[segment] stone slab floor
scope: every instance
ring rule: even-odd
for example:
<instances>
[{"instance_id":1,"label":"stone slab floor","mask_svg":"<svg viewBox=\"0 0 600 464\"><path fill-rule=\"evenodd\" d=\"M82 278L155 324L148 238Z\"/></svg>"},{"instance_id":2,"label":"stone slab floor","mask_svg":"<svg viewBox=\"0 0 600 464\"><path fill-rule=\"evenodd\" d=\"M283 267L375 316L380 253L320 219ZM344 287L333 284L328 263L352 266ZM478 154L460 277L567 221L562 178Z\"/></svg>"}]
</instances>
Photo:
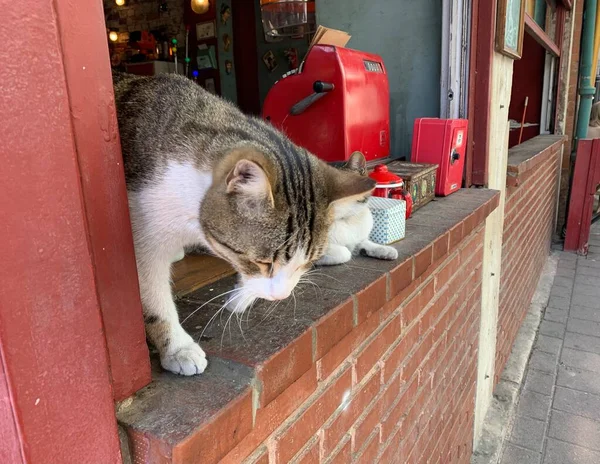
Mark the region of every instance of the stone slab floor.
<instances>
[{"instance_id":1,"label":"stone slab floor","mask_svg":"<svg viewBox=\"0 0 600 464\"><path fill-rule=\"evenodd\" d=\"M600 222L592 228L588 257L578 257L574 254L561 252L557 271L548 305L539 328L538 336L531 355L520 396L513 427L504 446L501 464L600 464Z\"/></svg>"}]
</instances>

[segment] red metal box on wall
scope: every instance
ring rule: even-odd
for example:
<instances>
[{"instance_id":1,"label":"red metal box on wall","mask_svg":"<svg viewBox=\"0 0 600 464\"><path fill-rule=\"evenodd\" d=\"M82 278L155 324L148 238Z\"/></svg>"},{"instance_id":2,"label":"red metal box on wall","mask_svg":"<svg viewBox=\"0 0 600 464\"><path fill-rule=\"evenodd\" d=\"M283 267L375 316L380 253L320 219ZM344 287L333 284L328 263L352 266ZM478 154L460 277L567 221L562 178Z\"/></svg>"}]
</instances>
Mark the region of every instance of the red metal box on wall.
<instances>
[{"instance_id":1,"label":"red metal box on wall","mask_svg":"<svg viewBox=\"0 0 600 464\"><path fill-rule=\"evenodd\" d=\"M419 118L415 120L413 138L411 161L417 163L429 163L438 165L435 194L439 196L447 196L461 188L462 182L464 163L466 152L468 121L464 119Z\"/></svg>"},{"instance_id":2,"label":"red metal box on wall","mask_svg":"<svg viewBox=\"0 0 600 464\"><path fill-rule=\"evenodd\" d=\"M270 90L264 103L262 116L287 135L293 141L327 162L345 162L355 150L363 153L367 162L388 157L390 148L389 131L389 90L387 74L381 56L330 45L315 45L310 50L305 60L298 71L278 81Z\"/></svg>"}]
</instances>

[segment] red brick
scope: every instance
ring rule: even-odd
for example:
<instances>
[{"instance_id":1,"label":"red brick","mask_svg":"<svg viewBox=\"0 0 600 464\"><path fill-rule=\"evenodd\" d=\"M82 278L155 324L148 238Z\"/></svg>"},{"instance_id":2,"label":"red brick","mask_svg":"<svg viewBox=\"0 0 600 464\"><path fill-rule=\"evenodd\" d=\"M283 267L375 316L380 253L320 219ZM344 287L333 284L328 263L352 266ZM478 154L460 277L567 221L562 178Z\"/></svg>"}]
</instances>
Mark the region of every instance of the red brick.
<instances>
[{"instance_id":1,"label":"red brick","mask_svg":"<svg viewBox=\"0 0 600 464\"><path fill-rule=\"evenodd\" d=\"M421 276L428 268L432 264L433 254L433 246L430 245L415 255L414 260L414 277L415 279Z\"/></svg>"},{"instance_id":2,"label":"red brick","mask_svg":"<svg viewBox=\"0 0 600 464\"><path fill-rule=\"evenodd\" d=\"M317 362L318 379L321 380L328 378L352 353L379 325L379 321L375 318L368 318L366 322L356 327L328 352L322 359Z\"/></svg>"},{"instance_id":3,"label":"red brick","mask_svg":"<svg viewBox=\"0 0 600 464\"><path fill-rule=\"evenodd\" d=\"M268 404L290 385L310 369L313 363L312 356L312 330L308 330L296 340L271 358L262 366L258 370L258 377L262 384L262 389L260 397L260 403L263 407Z\"/></svg>"},{"instance_id":4,"label":"red brick","mask_svg":"<svg viewBox=\"0 0 600 464\"><path fill-rule=\"evenodd\" d=\"M413 347L417 342L419 335L418 326L415 325L402 333L402 338L396 347L392 350L384 361L384 382L388 382L413 348Z\"/></svg>"},{"instance_id":5,"label":"red brick","mask_svg":"<svg viewBox=\"0 0 600 464\"><path fill-rule=\"evenodd\" d=\"M315 328L317 341L315 360L320 359L336 344L348 334L352 330L354 321L354 301L351 299L337 307L318 322Z\"/></svg>"},{"instance_id":6,"label":"red brick","mask_svg":"<svg viewBox=\"0 0 600 464\"><path fill-rule=\"evenodd\" d=\"M447 254L449 250L449 243L450 233L448 232L436 239L433 245L433 262L435 263Z\"/></svg>"},{"instance_id":7,"label":"red brick","mask_svg":"<svg viewBox=\"0 0 600 464\"><path fill-rule=\"evenodd\" d=\"M347 442L342 448L329 462L329 464L345 464L351 462L352 455L351 446L351 440L348 438Z\"/></svg>"},{"instance_id":8,"label":"red brick","mask_svg":"<svg viewBox=\"0 0 600 464\"><path fill-rule=\"evenodd\" d=\"M366 288L356 294L358 306L358 324L362 323L373 314L382 308L387 303L387 275L384 275L371 284Z\"/></svg>"},{"instance_id":9,"label":"red brick","mask_svg":"<svg viewBox=\"0 0 600 464\"><path fill-rule=\"evenodd\" d=\"M462 241L463 237L463 221L450 229L449 234L450 234L449 239L449 249L450 251L457 247L460 242Z\"/></svg>"},{"instance_id":10,"label":"red brick","mask_svg":"<svg viewBox=\"0 0 600 464\"><path fill-rule=\"evenodd\" d=\"M460 265L460 259L459 255L456 255L436 273L435 280L435 290L438 291L443 288L450 279L458 272Z\"/></svg>"},{"instance_id":11,"label":"red brick","mask_svg":"<svg viewBox=\"0 0 600 464\"><path fill-rule=\"evenodd\" d=\"M317 439L307 449L302 452L295 462L298 464L320 464L320 453L319 440Z\"/></svg>"},{"instance_id":12,"label":"red brick","mask_svg":"<svg viewBox=\"0 0 600 464\"><path fill-rule=\"evenodd\" d=\"M287 463L298 451L317 431L341 404L345 393L350 390L352 383L352 378L351 371L348 369L338 377L292 425L284 432L277 437L276 446L277 463Z\"/></svg>"},{"instance_id":13,"label":"red brick","mask_svg":"<svg viewBox=\"0 0 600 464\"><path fill-rule=\"evenodd\" d=\"M172 457L172 463L199 462L214 463L223 457L241 441L252 429L252 393L250 389L245 395L233 402L216 416L210 423L203 427L201 431L195 433L189 438L182 441L173 448ZM205 443L212 443L211 447L207 448ZM214 437L220 437L215 442Z\"/></svg>"},{"instance_id":14,"label":"red brick","mask_svg":"<svg viewBox=\"0 0 600 464\"><path fill-rule=\"evenodd\" d=\"M356 457L354 462L358 463L371 464L377 462L377 457L379 452L380 444L379 435L378 431L371 434L370 439L367 444L364 450Z\"/></svg>"},{"instance_id":15,"label":"red brick","mask_svg":"<svg viewBox=\"0 0 600 464\"><path fill-rule=\"evenodd\" d=\"M323 442L323 448L325 456L329 455L352 426L356 420L364 411L373 399L379 393L381 383L380 382L381 376L377 371L365 385L357 385L360 389L355 388L351 395L353 395L346 409L341 411L339 415L328 427L324 429Z\"/></svg>"},{"instance_id":16,"label":"red brick","mask_svg":"<svg viewBox=\"0 0 600 464\"><path fill-rule=\"evenodd\" d=\"M425 357L431 348L432 344L433 337L431 333L430 333L421 340L418 344L417 348L413 352L411 356L405 363L402 369L402 379L408 382L417 372L417 368L423 361Z\"/></svg>"},{"instance_id":17,"label":"red brick","mask_svg":"<svg viewBox=\"0 0 600 464\"><path fill-rule=\"evenodd\" d=\"M392 433L406 414L410 403L412 402L417 391L418 385L417 381L413 380L401 394L396 403L391 406L389 411L384 412L388 415L382 422L382 429L381 438L382 442L386 442L390 437Z\"/></svg>"},{"instance_id":18,"label":"red brick","mask_svg":"<svg viewBox=\"0 0 600 464\"><path fill-rule=\"evenodd\" d=\"M390 297L392 298L399 294L403 290L409 286L413 281L413 258L411 257L402 263L390 272Z\"/></svg>"},{"instance_id":19,"label":"red brick","mask_svg":"<svg viewBox=\"0 0 600 464\"><path fill-rule=\"evenodd\" d=\"M382 356L389 348L394 341L401 333L401 318L399 314L391 320L383 329L364 349L357 357L355 369L356 369L357 382L360 382L365 375L379 362Z\"/></svg>"},{"instance_id":20,"label":"red brick","mask_svg":"<svg viewBox=\"0 0 600 464\"><path fill-rule=\"evenodd\" d=\"M269 458L268 451L266 451L259 457L252 463L254 464L269 464Z\"/></svg>"},{"instance_id":21,"label":"red brick","mask_svg":"<svg viewBox=\"0 0 600 464\"><path fill-rule=\"evenodd\" d=\"M230 452L219 464L238 464L253 452L257 447L261 443L315 391L317 386L316 373L316 369L314 366L310 370L294 383L272 402L264 408L258 409L256 413L256 421L253 429L240 443L237 447Z\"/></svg>"}]
</instances>

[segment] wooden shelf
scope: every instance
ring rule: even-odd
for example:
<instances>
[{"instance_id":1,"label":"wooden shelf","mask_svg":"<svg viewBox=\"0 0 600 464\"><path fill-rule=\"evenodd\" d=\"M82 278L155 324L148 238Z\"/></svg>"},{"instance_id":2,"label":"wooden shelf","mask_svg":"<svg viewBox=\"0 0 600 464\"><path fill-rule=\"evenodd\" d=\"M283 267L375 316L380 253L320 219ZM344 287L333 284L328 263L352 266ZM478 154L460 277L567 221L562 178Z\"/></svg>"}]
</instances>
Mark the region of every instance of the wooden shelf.
<instances>
[{"instance_id":1,"label":"wooden shelf","mask_svg":"<svg viewBox=\"0 0 600 464\"><path fill-rule=\"evenodd\" d=\"M184 259L173 264L172 271L174 292L177 297L182 297L201 288L225 277L235 274L234 269L226 262L218 258L208 255L187 255Z\"/></svg>"}]
</instances>

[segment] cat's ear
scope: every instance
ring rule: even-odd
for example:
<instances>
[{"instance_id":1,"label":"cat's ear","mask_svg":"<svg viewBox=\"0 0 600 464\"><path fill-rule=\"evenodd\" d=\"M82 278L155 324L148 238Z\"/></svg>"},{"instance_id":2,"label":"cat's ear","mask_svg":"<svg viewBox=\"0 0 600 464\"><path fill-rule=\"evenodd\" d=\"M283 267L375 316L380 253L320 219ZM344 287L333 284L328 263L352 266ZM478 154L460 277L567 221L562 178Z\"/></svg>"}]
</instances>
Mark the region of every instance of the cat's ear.
<instances>
[{"instance_id":1,"label":"cat's ear","mask_svg":"<svg viewBox=\"0 0 600 464\"><path fill-rule=\"evenodd\" d=\"M255 162L245 159L239 159L236 163L227 176L226 179L227 186L226 191L229 194L236 193L257 200L268 199L273 206L273 199L271 185L267 174L260 165Z\"/></svg>"},{"instance_id":2,"label":"cat's ear","mask_svg":"<svg viewBox=\"0 0 600 464\"><path fill-rule=\"evenodd\" d=\"M363 154L358 151L354 151L346 163L345 167L350 170L358 172L362 174L366 171L366 160Z\"/></svg>"},{"instance_id":3,"label":"cat's ear","mask_svg":"<svg viewBox=\"0 0 600 464\"><path fill-rule=\"evenodd\" d=\"M344 201L353 201L362 199L371 194L375 187L376 182L369 177L360 175L352 172L345 172L328 167L328 176L327 185L329 204Z\"/></svg>"}]
</instances>

